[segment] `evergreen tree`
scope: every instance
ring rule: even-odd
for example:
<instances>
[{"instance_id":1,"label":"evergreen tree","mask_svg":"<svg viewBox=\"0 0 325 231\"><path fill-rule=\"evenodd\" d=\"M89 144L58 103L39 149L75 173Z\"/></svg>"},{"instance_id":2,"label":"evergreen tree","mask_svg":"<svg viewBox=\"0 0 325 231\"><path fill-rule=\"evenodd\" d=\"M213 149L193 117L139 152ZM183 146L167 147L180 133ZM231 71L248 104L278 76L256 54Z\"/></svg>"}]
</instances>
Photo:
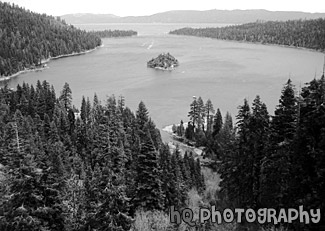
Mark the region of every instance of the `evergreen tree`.
<instances>
[{"instance_id":1,"label":"evergreen tree","mask_svg":"<svg viewBox=\"0 0 325 231\"><path fill-rule=\"evenodd\" d=\"M101 170L101 174L98 187L101 195L99 196L100 202L98 205L98 207L93 219L94 219L92 224L95 225L91 228L95 228L98 230L108 230L121 231L130 229L130 225L133 220L130 216L126 214L128 208L127 203L127 199L125 196L125 186L123 182L123 178L120 174L115 174L105 167Z\"/></svg>"},{"instance_id":2,"label":"evergreen tree","mask_svg":"<svg viewBox=\"0 0 325 231\"><path fill-rule=\"evenodd\" d=\"M187 152L185 152L182 162L181 168L182 174L184 180L185 186L187 190L190 190L192 187L193 182L192 182L190 169L189 162L189 157Z\"/></svg>"},{"instance_id":3,"label":"evergreen tree","mask_svg":"<svg viewBox=\"0 0 325 231\"><path fill-rule=\"evenodd\" d=\"M283 88L281 97L279 101L279 104L276 109L272 118L272 130L273 134L272 139L275 139L274 142L280 143L284 141L289 141L293 140L296 131L297 115L297 100L295 96L294 90L294 86L292 84L291 80L289 79Z\"/></svg>"},{"instance_id":4,"label":"evergreen tree","mask_svg":"<svg viewBox=\"0 0 325 231\"><path fill-rule=\"evenodd\" d=\"M60 94L59 100L63 103L64 107L66 110L67 112L70 107L71 109L72 96L72 92L70 88L68 83L65 83L61 92L61 96Z\"/></svg>"},{"instance_id":5,"label":"evergreen tree","mask_svg":"<svg viewBox=\"0 0 325 231\"><path fill-rule=\"evenodd\" d=\"M174 205L174 198L175 200L174 193L175 188L174 186L176 185L175 180L173 177L171 163L171 154L169 148L167 144L163 145L159 152L159 165L161 170L161 174L160 178L162 183L162 189L164 196L164 208L165 210L169 208L170 206Z\"/></svg>"},{"instance_id":6,"label":"evergreen tree","mask_svg":"<svg viewBox=\"0 0 325 231\"><path fill-rule=\"evenodd\" d=\"M205 117L206 113L205 115L206 110L204 104L204 103L201 97L199 97L197 101L197 127L199 130L203 130L204 132L205 128L204 125L205 119Z\"/></svg>"},{"instance_id":7,"label":"evergreen tree","mask_svg":"<svg viewBox=\"0 0 325 231\"><path fill-rule=\"evenodd\" d=\"M215 112L214 107L213 109L213 105L210 99L208 99L205 105L205 107L206 113L205 111L206 117L207 129L207 133L210 133L212 130L212 119L213 115Z\"/></svg>"},{"instance_id":8,"label":"evergreen tree","mask_svg":"<svg viewBox=\"0 0 325 231\"><path fill-rule=\"evenodd\" d=\"M236 141L236 147L234 151L224 155L223 163L219 171L223 180L220 185L221 187L221 192L230 204L231 207L242 206L251 206L252 204L253 187L252 172L253 164L251 152L252 148L250 142L249 136L250 136L249 130L251 114L249 105L247 100L245 99L243 105L239 107L239 111L237 117L238 137Z\"/></svg>"},{"instance_id":9,"label":"evergreen tree","mask_svg":"<svg viewBox=\"0 0 325 231\"><path fill-rule=\"evenodd\" d=\"M325 139L324 141L325 133L325 77L323 76L319 79L314 79L303 88L301 94L301 100L299 114L297 137L294 143L294 150L295 154L294 165L296 167L294 170L294 179L296 182L300 182L299 187L295 192L297 202L299 202L308 208L316 207L324 210L325 204L323 198L325 186L324 182L325 158ZM320 223L324 225L324 219Z\"/></svg>"},{"instance_id":10,"label":"evergreen tree","mask_svg":"<svg viewBox=\"0 0 325 231\"><path fill-rule=\"evenodd\" d=\"M80 117L85 124L87 121L88 114L87 116L86 102L85 98L83 95L82 100L80 113Z\"/></svg>"},{"instance_id":11,"label":"evergreen tree","mask_svg":"<svg viewBox=\"0 0 325 231\"><path fill-rule=\"evenodd\" d=\"M91 122L91 105L89 97L87 97L85 111L86 109L86 122L89 123Z\"/></svg>"},{"instance_id":12,"label":"evergreen tree","mask_svg":"<svg viewBox=\"0 0 325 231\"><path fill-rule=\"evenodd\" d=\"M190 139L188 140L193 140L194 136L194 124L193 126L192 122L188 122L187 128L185 130L185 138Z\"/></svg>"},{"instance_id":13,"label":"evergreen tree","mask_svg":"<svg viewBox=\"0 0 325 231\"><path fill-rule=\"evenodd\" d=\"M294 92L294 87L289 79L283 88L279 103L272 118L270 129L269 148L268 146L267 155L263 158L261 166L262 176L261 180L262 188L262 200L264 205L268 206L272 206L276 205L282 208L288 206L293 203L292 196L294 193L291 188L295 184L293 172L294 167L293 159L294 161L293 151L292 147L297 128L298 107Z\"/></svg>"},{"instance_id":14,"label":"evergreen tree","mask_svg":"<svg viewBox=\"0 0 325 231\"><path fill-rule=\"evenodd\" d=\"M173 205L177 208L181 208L185 205L186 193L185 184L183 176L181 167L182 163L182 159L180 155L180 152L178 147L176 147L175 151L171 157L171 167L170 171L172 172L172 180L173 178L172 185L171 184L173 192L174 190L173 201Z\"/></svg>"},{"instance_id":15,"label":"evergreen tree","mask_svg":"<svg viewBox=\"0 0 325 231\"><path fill-rule=\"evenodd\" d=\"M69 129L70 127L69 131L69 135L72 136L74 132L75 128L75 121L76 123L75 115L72 109L68 110L68 117Z\"/></svg>"},{"instance_id":16,"label":"evergreen tree","mask_svg":"<svg viewBox=\"0 0 325 231\"><path fill-rule=\"evenodd\" d=\"M196 97L194 97L194 99L192 103L190 105L190 110L188 114L188 116L190 120L192 123L192 124L194 128L197 123L198 118L199 120L198 116L199 118L198 111L198 103Z\"/></svg>"},{"instance_id":17,"label":"evergreen tree","mask_svg":"<svg viewBox=\"0 0 325 231\"><path fill-rule=\"evenodd\" d=\"M226 155L227 156L230 156L234 149L235 143L235 129L233 128L233 124L231 115L227 112L224 120L225 122L222 127L220 131L215 138L215 145L213 149L216 154L216 156L220 158L221 159L227 159Z\"/></svg>"},{"instance_id":18,"label":"evergreen tree","mask_svg":"<svg viewBox=\"0 0 325 231\"><path fill-rule=\"evenodd\" d=\"M185 134L185 132L183 120L182 121L181 119L180 124L176 129L177 135L181 137L183 137Z\"/></svg>"},{"instance_id":19,"label":"evergreen tree","mask_svg":"<svg viewBox=\"0 0 325 231\"><path fill-rule=\"evenodd\" d=\"M200 160L201 159L197 158L195 164L194 172L195 178L195 184L198 191L199 192L203 192L205 188L204 176L203 175L201 171L201 165Z\"/></svg>"},{"instance_id":20,"label":"evergreen tree","mask_svg":"<svg viewBox=\"0 0 325 231\"><path fill-rule=\"evenodd\" d=\"M145 125L149 120L149 113L144 103L141 101L139 104L138 108L136 112L136 119L138 126L139 130L143 130L145 126Z\"/></svg>"},{"instance_id":21,"label":"evergreen tree","mask_svg":"<svg viewBox=\"0 0 325 231\"><path fill-rule=\"evenodd\" d=\"M135 181L136 189L135 194L133 199L133 203L135 208L142 208L146 210L159 210L163 209L163 203L164 199L161 187L160 175L160 171L158 161L157 152L154 147L148 130L141 144L141 148L137 158L136 177Z\"/></svg>"},{"instance_id":22,"label":"evergreen tree","mask_svg":"<svg viewBox=\"0 0 325 231\"><path fill-rule=\"evenodd\" d=\"M233 128L233 122L232 117L229 112L227 112L225 118L224 122L225 120L225 122L223 126L224 129L228 129L232 130Z\"/></svg>"},{"instance_id":23,"label":"evergreen tree","mask_svg":"<svg viewBox=\"0 0 325 231\"><path fill-rule=\"evenodd\" d=\"M9 165L11 169L10 178L9 193L10 197L5 203L3 207L4 211L4 218L0 224L1 230L65 230L65 223L63 215L63 205L57 188L58 180L55 175L55 170L50 170L58 167L56 163L50 160L45 169L38 168L34 160L34 155L27 153L21 149L21 150L12 155L13 159Z\"/></svg>"},{"instance_id":24,"label":"evergreen tree","mask_svg":"<svg viewBox=\"0 0 325 231\"><path fill-rule=\"evenodd\" d=\"M222 120L222 116L219 108L218 107L216 115L214 117L213 132L213 136L215 137L220 131L222 127L223 122Z\"/></svg>"},{"instance_id":25,"label":"evergreen tree","mask_svg":"<svg viewBox=\"0 0 325 231\"><path fill-rule=\"evenodd\" d=\"M260 194L261 190L260 188L261 166L261 161L265 155L267 149L267 145L269 129L269 116L267 110L266 105L260 101L260 97L257 95L253 102L252 111L252 115L250 123L250 139L252 143L253 150L252 151L252 160L253 168L251 173L253 180L253 202L252 206L256 208L260 205Z\"/></svg>"}]
</instances>

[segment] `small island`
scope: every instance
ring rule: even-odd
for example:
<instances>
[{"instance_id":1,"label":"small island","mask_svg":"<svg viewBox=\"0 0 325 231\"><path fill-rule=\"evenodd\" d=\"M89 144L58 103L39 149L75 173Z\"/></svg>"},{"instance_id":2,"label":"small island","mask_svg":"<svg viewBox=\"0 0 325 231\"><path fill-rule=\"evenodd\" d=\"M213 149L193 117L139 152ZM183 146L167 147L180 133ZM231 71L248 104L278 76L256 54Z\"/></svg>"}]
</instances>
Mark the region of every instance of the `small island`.
<instances>
[{"instance_id":1,"label":"small island","mask_svg":"<svg viewBox=\"0 0 325 231\"><path fill-rule=\"evenodd\" d=\"M154 58L147 62L147 67L159 69L164 70L172 70L179 65L179 64L178 60L168 53L162 53L156 58Z\"/></svg>"}]
</instances>

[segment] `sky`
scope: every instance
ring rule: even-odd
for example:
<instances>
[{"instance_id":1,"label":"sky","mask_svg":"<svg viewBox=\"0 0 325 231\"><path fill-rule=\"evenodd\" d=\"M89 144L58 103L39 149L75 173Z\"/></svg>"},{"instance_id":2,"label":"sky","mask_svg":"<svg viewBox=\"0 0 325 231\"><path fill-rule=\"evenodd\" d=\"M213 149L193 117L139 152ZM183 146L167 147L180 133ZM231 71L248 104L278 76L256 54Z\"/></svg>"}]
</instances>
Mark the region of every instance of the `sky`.
<instances>
[{"instance_id":1,"label":"sky","mask_svg":"<svg viewBox=\"0 0 325 231\"><path fill-rule=\"evenodd\" d=\"M72 13L86 13L113 14L119 16L133 16L148 15L173 10L203 10L218 9L222 10L245 9L264 9L274 11L291 11L318 12L325 13L325 0L242 0L186 0L162 0L158 1L152 0L93 0L89 1L81 0L78 1L74 0L0 0L2 1L14 3L22 7L38 13L44 13L55 16L59 16Z\"/></svg>"}]
</instances>

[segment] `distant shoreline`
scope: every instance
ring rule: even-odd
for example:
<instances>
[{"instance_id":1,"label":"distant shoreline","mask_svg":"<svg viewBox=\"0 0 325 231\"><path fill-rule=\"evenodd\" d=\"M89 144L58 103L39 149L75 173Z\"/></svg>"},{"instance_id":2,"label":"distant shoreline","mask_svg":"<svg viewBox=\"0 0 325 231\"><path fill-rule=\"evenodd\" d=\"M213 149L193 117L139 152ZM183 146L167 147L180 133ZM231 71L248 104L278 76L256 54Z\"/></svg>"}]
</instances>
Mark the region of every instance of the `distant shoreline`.
<instances>
[{"instance_id":1,"label":"distant shoreline","mask_svg":"<svg viewBox=\"0 0 325 231\"><path fill-rule=\"evenodd\" d=\"M277 44L268 43L256 42L245 41L231 40L222 40L224 41L237 42L242 43L246 43L250 44L259 45L274 46L284 48L288 48L301 50L314 52L321 53L325 53L325 50L314 49L302 47L293 46L289 45ZM221 40L223 39L219 39L217 40Z\"/></svg>"},{"instance_id":2,"label":"distant shoreline","mask_svg":"<svg viewBox=\"0 0 325 231\"><path fill-rule=\"evenodd\" d=\"M98 46L93 49L88 50L80 52L74 52L69 54L65 54L49 58L41 61L42 66L40 67L31 68L27 68L9 76L0 76L0 82L3 82L11 79L25 73L32 72L41 71L45 69L46 69L46 64L52 60L54 60L67 57L83 55L94 51L101 47L105 46L103 44L99 46Z\"/></svg>"},{"instance_id":3,"label":"distant shoreline","mask_svg":"<svg viewBox=\"0 0 325 231\"><path fill-rule=\"evenodd\" d=\"M284 48L288 48L301 50L314 52L321 53L325 54L325 50L318 50L309 48L292 46L288 45L276 44L269 43L255 42L239 40L222 39L207 37L203 36L185 35L170 34L168 35L175 36L192 37L208 39L223 41L228 42L244 43L248 44L259 45L272 46Z\"/></svg>"}]
</instances>

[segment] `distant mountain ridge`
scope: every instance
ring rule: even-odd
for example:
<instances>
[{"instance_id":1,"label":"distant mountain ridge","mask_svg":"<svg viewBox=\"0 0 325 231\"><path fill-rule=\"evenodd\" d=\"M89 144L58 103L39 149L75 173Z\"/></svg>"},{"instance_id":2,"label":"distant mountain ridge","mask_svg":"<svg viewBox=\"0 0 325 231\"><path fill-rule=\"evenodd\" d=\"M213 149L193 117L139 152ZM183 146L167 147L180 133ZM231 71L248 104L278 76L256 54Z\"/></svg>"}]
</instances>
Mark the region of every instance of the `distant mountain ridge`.
<instances>
[{"instance_id":1,"label":"distant mountain ridge","mask_svg":"<svg viewBox=\"0 0 325 231\"><path fill-rule=\"evenodd\" d=\"M78 13L76 14L69 14L61 16L61 18L65 20L68 23L73 24L92 23L102 23L113 20L119 19L121 17L111 14L101 14L83 13Z\"/></svg>"},{"instance_id":2,"label":"distant mountain ridge","mask_svg":"<svg viewBox=\"0 0 325 231\"><path fill-rule=\"evenodd\" d=\"M312 13L293 11L279 11L257 10L209 10L205 11L187 10L179 10L175 11L169 11L146 16L133 16L121 17L110 14L69 14L61 16L67 23L74 24L101 23L225 23L238 24L252 22L259 20L266 21L282 21L298 19L308 19L325 18L325 13Z\"/></svg>"}]
</instances>

